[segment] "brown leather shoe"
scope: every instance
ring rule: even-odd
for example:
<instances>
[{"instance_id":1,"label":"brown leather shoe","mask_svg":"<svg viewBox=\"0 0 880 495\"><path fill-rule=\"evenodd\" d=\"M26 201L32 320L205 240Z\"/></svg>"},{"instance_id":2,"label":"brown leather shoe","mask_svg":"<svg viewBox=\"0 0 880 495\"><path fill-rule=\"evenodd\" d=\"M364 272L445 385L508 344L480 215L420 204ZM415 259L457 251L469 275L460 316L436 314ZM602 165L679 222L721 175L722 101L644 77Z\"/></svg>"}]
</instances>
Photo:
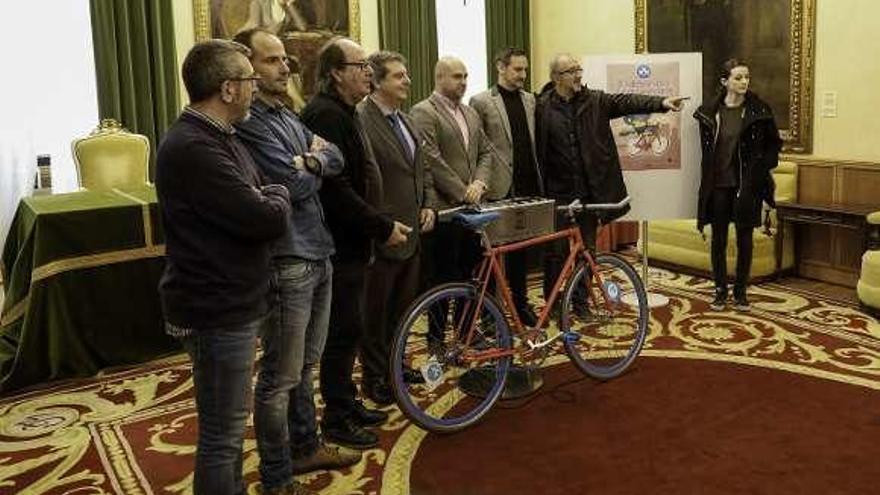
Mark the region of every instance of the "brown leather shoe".
<instances>
[{"instance_id":1,"label":"brown leather shoe","mask_svg":"<svg viewBox=\"0 0 880 495\"><path fill-rule=\"evenodd\" d=\"M301 458L292 460L292 473L298 475L320 470L341 469L356 464L362 459L362 453L337 446L331 446L321 443L315 452L308 456Z\"/></svg>"}]
</instances>

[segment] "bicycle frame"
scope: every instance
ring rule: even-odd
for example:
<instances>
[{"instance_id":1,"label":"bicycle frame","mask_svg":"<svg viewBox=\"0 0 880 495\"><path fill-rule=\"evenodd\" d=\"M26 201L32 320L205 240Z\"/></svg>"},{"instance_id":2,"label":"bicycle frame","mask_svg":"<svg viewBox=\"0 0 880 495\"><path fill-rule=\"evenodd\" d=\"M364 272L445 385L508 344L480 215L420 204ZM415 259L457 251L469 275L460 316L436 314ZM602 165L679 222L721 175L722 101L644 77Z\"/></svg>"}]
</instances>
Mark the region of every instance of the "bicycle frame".
<instances>
[{"instance_id":1,"label":"bicycle frame","mask_svg":"<svg viewBox=\"0 0 880 495\"><path fill-rule=\"evenodd\" d=\"M471 312L468 307L462 313L458 328L461 328L469 314L478 315L482 308L491 279L494 279L501 296L502 310L510 315L504 317L508 323L513 323L512 335L538 334L549 322L551 309L577 266L578 256L582 256L591 269L591 280L595 280L600 287L602 283L601 277L596 267L594 258L585 245L578 224L573 224L567 228L557 232L498 246L493 246L484 232L480 232L485 248L482 261L476 270L475 280L480 291L475 310ZM501 266L501 255L530 247L555 241L565 238L569 239L569 254L557 279L535 326L531 328L525 327L518 315L513 301L512 294ZM466 360L484 360L529 352L533 349L521 346L506 350L493 350L465 352L463 356ZM470 322L464 342L466 350L470 347L474 334L477 318L473 317ZM587 295L592 298L593 294L588 285Z\"/></svg>"}]
</instances>

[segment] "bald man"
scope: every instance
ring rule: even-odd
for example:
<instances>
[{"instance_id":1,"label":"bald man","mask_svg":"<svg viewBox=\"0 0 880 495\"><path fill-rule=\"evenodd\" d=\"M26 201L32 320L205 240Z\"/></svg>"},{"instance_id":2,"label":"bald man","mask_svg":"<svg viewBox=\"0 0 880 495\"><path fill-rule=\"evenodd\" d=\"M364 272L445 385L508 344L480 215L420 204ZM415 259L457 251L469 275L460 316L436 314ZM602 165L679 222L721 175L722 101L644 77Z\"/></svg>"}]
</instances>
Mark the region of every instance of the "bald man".
<instances>
[{"instance_id":1,"label":"bald man","mask_svg":"<svg viewBox=\"0 0 880 495\"><path fill-rule=\"evenodd\" d=\"M437 208L441 210L466 204L477 204L487 195L492 183L494 163L489 141L482 129L479 113L462 102L467 86L467 69L460 59L444 56L437 63L435 69L435 88L433 94L413 107L411 113L414 123L421 133L426 164L433 177ZM423 279L428 286L447 282L468 280L481 255L479 239L476 234L460 226L445 222L438 222L433 233L426 236L423 245ZM432 344L441 344L440 316L432 319Z\"/></svg>"}]
</instances>

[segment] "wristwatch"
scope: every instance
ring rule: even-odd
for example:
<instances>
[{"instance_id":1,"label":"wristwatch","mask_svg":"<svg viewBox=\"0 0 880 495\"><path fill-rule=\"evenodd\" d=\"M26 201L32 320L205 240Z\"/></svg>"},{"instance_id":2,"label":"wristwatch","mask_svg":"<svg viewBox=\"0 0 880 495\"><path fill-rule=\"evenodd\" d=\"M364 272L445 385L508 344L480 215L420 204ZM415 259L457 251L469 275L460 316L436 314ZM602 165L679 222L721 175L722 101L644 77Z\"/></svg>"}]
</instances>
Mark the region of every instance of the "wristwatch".
<instances>
[{"instance_id":1,"label":"wristwatch","mask_svg":"<svg viewBox=\"0 0 880 495\"><path fill-rule=\"evenodd\" d=\"M322 176L322 166L321 162L317 157L310 153L305 153L303 156L304 164L305 168L313 174L317 176Z\"/></svg>"}]
</instances>

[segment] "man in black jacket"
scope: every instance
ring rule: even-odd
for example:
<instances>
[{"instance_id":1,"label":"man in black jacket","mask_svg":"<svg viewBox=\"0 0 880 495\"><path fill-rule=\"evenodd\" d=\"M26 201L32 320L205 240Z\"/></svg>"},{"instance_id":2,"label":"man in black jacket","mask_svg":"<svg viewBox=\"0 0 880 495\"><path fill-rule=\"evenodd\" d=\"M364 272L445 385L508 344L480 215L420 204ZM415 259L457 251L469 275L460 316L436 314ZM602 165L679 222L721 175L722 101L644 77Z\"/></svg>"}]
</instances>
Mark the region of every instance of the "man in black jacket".
<instances>
[{"instance_id":1,"label":"man in black jacket","mask_svg":"<svg viewBox=\"0 0 880 495\"><path fill-rule=\"evenodd\" d=\"M536 140L538 162L542 168L546 196L556 199L558 204L564 204L580 198L584 203L616 203L624 199L627 195L616 147L609 121L626 115L681 110L683 97L663 97L632 94L611 94L587 88L580 83L583 71L577 59L566 53L555 56L550 66L552 83L547 85L539 97L536 112ZM595 250L596 232L599 220L606 224L628 212L627 208L605 213L600 217L588 212L580 213L578 221L584 241L591 250ZM544 270L544 295L549 295L567 254L558 243L546 252ZM576 306L575 311L582 314L585 308Z\"/></svg>"},{"instance_id":2,"label":"man in black jacket","mask_svg":"<svg viewBox=\"0 0 880 495\"><path fill-rule=\"evenodd\" d=\"M248 152L238 138L231 125L247 118L256 87L254 71L247 57L250 50L239 44L220 39L196 44L183 62L183 77L191 103L167 132L158 152L156 185L166 240L166 266L159 288L168 333L181 339L192 360L199 433L194 476L194 490L197 495L244 493L241 470L243 437L249 412L252 373L258 330L268 310L267 299L270 269L270 242L284 234L290 209L288 191L284 186L265 184Z\"/></svg>"},{"instance_id":3,"label":"man in black jacket","mask_svg":"<svg viewBox=\"0 0 880 495\"><path fill-rule=\"evenodd\" d=\"M344 37L329 41L321 50L318 63L319 92L303 110L303 122L313 131L339 147L345 160L345 167L342 173L325 181L320 193L327 220L336 248L332 286L331 318L327 340L320 368L320 386L325 405L321 428L326 439L342 445L360 449L373 448L378 442L378 436L363 427L379 425L387 419L387 412L367 409L357 398L357 389L352 378L355 357L364 331L365 278L367 267L373 261L375 241L389 247L406 242L410 228L378 210L382 200L382 178L362 130L355 117L355 107L370 91L372 72L363 49L356 43Z\"/></svg>"}]
</instances>

